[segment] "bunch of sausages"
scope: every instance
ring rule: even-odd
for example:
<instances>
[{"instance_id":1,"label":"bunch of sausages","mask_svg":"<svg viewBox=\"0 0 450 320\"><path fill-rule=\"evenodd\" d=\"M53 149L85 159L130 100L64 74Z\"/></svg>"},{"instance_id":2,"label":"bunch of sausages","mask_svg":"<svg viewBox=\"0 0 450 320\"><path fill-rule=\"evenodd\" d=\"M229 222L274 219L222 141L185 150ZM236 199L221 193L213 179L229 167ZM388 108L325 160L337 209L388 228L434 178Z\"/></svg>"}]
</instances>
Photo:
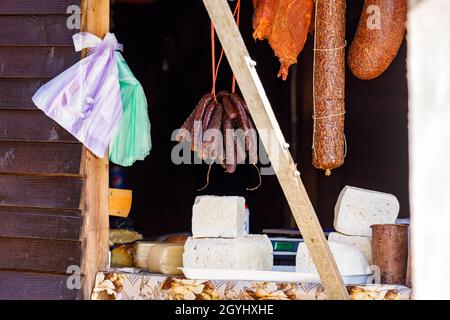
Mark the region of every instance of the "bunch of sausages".
<instances>
[{"instance_id":1,"label":"bunch of sausages","mask_svg":"<svg viewBox=\"0 0 450 320\"><path fill-rule=\"evenodd\" d=\"M257 155L257 134L247 106L245 102L238 94L225 91L221 91L215 96L209 93L203 96L193 111L183 124L176 140L180 142L190 141L192 150L197 153L198 157L204 160L210 159L222 164L227 173L235 173L238 164L246 162L248 152L249 158L249 163L256 164L258 160Z\"/></svg>"}]
</instances>

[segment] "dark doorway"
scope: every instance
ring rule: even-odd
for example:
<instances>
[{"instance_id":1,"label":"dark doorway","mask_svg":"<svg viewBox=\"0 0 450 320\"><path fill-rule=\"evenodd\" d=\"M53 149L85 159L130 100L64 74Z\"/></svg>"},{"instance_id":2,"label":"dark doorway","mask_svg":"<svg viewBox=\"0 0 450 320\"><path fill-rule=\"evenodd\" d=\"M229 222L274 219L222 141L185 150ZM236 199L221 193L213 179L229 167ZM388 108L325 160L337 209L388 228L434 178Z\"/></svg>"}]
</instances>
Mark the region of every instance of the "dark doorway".
<instances>
[{"instance_id":1,"label":"dark doorway","mask_svg":"<svg viewBox=\"0 0 450 320\"><path fill-rule=\"evenodd\" d=\"M236 174L228 175L217 165L212 169L210 186L200 193L196 190L205 184L207 165L174 165L171 160L171 151L175 143L171 141L172 132L179 127L190 113L201 96L211 90L210 22L201 1L185 1L165 0L146 5L117 4L112 7L113 31L124 45L124 56L137 78L142 82L147 94L152 131L153 150L146 160L124 170L127 182L134 193L131 217L137 230L149 237L174 232L190 230L191 208L197 194L240 195L246 197L251 213L251 231L258 234L263 228L292 226L288 206L275 176L264 176L262 186L254 192L245 191L247 187L254 186L259 181L253 166L239 166ZM267 42L256 42L252 39L251 19L253 10L251 1L243 1L240 28L251 55L257 63L258 72L287 141L292 141L295 134L297 143L293 155L298 162L306 188L317 211L323 227L332 227L334 205L341 189L346 185L351 185L391 193L398 197L401 205L401 217L409 217L408 184L407 88L406 73L406 45L404 44L391 67L379 78L370 82L358 80L347 71L346 108L346 132L348 152L344 166L334 171L331 177L326 177L311 165L312 99L312 36L299 57L296 76L297 83L291 93L291 77L285 82L276 78L279 64ZM347 41L351 41L355 32L363 0L348 2L347 15ZM230 89L231 72L226 61L222 64L217 89ZM292 127L291 100L294 91L297 102L298 125Z\"/></svg>"}]
</instances>

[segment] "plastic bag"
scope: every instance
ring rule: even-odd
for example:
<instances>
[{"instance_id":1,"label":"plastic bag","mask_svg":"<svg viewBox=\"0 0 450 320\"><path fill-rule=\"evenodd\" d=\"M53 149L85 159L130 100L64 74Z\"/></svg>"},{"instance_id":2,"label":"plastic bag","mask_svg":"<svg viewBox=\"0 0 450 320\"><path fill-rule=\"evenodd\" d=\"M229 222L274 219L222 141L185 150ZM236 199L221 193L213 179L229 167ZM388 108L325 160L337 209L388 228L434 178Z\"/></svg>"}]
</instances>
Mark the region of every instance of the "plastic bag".
<instances>
[{"instance_id":1,"label":"plastic bag","mask_svg":"<svg viewBox=\"0 0 450 320\"><path fill-rule=\"evenodd\" d=\"M150 124L147 107L147 102L144 91L140 83L134 76L120 52L115 52L118 65L120 89L123 109L123 116L119 128L111 142L110 146L109 155L110 161L123 166L130 166L137 160L143 160L150 152L152 146L150 132Z\"/></svg>"},{"instance_id":2,"label":"plastic bag","mask_svg":"<svg viewBox=\"0 0 450 320\"><path fill-rule=\"evenodd\" d=\"M73 36L76 51L91 47L89 55L47 83L38 90L33 97L33 102L51 118L73 135L97 156L103 157L111 140L119 126L123 113L122 103L120 94L118 66L116 59L115 50L121 50L121 46L113 34L108 33L103 40L88 32L81 32Z\"/></svg>"}]
</instances>

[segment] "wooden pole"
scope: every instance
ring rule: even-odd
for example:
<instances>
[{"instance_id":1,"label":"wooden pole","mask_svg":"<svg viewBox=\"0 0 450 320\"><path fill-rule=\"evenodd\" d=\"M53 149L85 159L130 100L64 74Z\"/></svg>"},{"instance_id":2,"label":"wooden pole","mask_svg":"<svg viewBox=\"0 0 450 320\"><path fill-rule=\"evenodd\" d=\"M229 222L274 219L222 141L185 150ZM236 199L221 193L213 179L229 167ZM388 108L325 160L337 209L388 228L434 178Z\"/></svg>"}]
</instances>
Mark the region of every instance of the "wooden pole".
<instances>
[{"instance_id":1,"label":"wooden pole","mask_svg":"<svg viewBox=\"0 0 450 320\"><path fill-rule=\"evenodd\" d=\"M93 288L97 272L105 270L107 266L109 243L109 216L108 212L109 168L108 151L103 159L97 157L84 147L83 150L81 172L85 180L81 204L81 208L83 213L83 222L82 237L83 249L81 270L83 277L81 294L81 298L85 299L89 299ZM109 30L109 21L110 5L109 0L82 0L82 31L87 31L100 37L102 39Z\"/></svg>"},{"instance_id":2,"label":"wooden pole","mask_svg":"<svg viewBox=\"0 0 450 320\"><path fill-rule=\"evenodd\" d=\"M215 27L216 31L231 67L235 75L241 91L246 101L265 148L272 163L275 167L276 174L296 222L307 245L313 261L317 269L327 295L328 299L349 299L349 296L331 252L313 207L306 192L298 171L289 151L280 128L256 71L254 62L251 60L245 44L233 18L230 8L226 0L202 0Z\"/></svg>"}]
</instances>

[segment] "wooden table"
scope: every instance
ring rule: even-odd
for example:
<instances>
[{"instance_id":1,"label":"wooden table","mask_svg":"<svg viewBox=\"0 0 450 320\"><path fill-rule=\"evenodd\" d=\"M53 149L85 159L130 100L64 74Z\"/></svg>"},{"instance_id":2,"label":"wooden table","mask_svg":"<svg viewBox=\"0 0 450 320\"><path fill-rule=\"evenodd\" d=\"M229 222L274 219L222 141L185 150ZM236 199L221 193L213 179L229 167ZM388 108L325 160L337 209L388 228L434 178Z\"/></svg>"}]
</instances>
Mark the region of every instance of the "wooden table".
<instances>
[{"instance_id":1,"label":"wooden table","mask_svg":"<svg viewBox=\"0 0 450 320\"><path fill-rule=\"evenodd\" d=\"M108 272L101 272L97 274L95 286L91 298L95 300L323 300L327 299L323 286L317 283L286 283L243 281L192 280L181 277L174 277L134 270L130 273L122 270L116 270ZM411 289L403 286L383 285L363 285L359 286L346 286L352 300L411 300Z\"/></svg>"}]
</instances>

